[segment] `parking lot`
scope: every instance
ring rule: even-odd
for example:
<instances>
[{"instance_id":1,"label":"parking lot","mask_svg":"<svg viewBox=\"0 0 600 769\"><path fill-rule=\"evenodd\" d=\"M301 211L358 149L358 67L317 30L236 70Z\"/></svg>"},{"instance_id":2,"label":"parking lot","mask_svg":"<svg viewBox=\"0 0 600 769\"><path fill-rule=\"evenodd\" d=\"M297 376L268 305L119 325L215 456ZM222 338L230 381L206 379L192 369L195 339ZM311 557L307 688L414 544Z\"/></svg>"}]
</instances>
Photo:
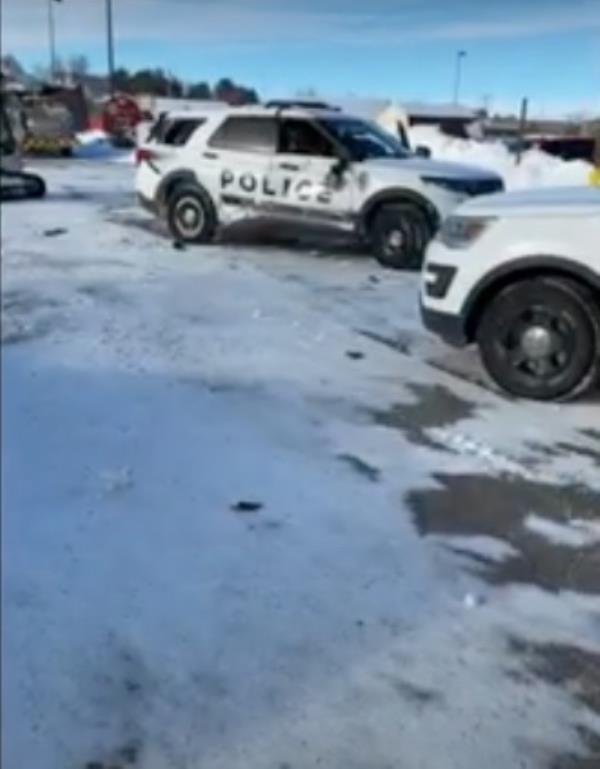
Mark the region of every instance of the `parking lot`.
<instances>
[{"instance_id":1,"label":"parking lot","mask_svg":"<svg viewBox=\"0 0 600 769\"><path fill-rule=\"evenodd\" d=\"M574 403L548 405L514 401L494 391L472 351L452 351L423 331L418 312L418 274L384 270L352 244L246 226L225 234L218 245L178 248L133 199L131 165L116 162L50 161L38 166L50 189L47 200L6 205L2 212L2 312L4 616L5 765L51 769L197 769L432 769L592 769L600 755L600 392Z\"/></svg>"}]
</instances>

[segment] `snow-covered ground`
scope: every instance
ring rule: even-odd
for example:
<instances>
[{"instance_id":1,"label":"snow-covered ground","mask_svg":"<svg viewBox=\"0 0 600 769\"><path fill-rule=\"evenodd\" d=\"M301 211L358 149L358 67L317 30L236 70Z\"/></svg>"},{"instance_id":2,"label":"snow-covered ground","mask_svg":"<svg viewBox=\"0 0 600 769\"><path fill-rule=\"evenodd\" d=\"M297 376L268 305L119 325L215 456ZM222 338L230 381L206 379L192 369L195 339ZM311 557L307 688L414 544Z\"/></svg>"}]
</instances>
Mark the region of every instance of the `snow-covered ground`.
<instances>
[{"instance_id":1,"label":"snow-covered ground","mask_svg":"<svg viewBox=\"0 0 600 769\"><path fill-rule=\"evenodd\" d=\"M234 233L220 246L177 249L134 204L130 167L124 164L78 161L40 165L50 187L48 200L8 205L2 209L2 322L3 768L8 769L198 769L432 769L584 769L600 759L600 547L600 402L597 397L569 405L526 404L504 399L488 385L473 354L450 351L422 331L417 312L417 276L383 271L353 248L268 244L255 233Z\"/></svg>"}]
</instances>

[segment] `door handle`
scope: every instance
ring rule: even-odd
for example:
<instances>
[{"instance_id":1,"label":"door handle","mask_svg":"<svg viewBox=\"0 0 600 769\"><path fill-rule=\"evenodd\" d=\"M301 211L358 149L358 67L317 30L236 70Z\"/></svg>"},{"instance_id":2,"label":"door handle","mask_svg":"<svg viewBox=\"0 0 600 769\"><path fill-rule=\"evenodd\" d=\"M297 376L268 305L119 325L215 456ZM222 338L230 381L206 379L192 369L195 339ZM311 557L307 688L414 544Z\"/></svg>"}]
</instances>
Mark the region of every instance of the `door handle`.
<instances>
[{"instance_id":1,"label":"door handle","mask_svg":"<svg viewBox=\"0 0 600 769\"><path fill-rule=\"evenodd\" d=\"M289 163L281 163L279 166L280 169L290 171L300 171L301 167L297 165Z\"/></svg>"},{"instance_id":2,"label":"door handle","mask_svg":"<svg viewBox=\"0 0 600 769\"><path fill-rule=\"evenodd\" d=\"M220 156L216 153L210 152L204 152L203 155L204 158L211 159L218 159L219 157Z\"/></svg>"}]
</instances>

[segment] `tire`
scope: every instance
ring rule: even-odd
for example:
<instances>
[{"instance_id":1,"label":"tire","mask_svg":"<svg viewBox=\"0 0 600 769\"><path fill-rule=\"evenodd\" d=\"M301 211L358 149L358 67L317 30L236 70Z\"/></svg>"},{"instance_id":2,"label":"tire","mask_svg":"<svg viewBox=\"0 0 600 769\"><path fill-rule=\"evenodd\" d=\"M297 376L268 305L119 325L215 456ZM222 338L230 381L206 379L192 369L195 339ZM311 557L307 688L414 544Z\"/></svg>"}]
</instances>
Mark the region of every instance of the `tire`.
<instances>
[{"instance_id":1,"label":"tire","mask_svg":"<svg viewBox=\"0 0 600 769\"><path fill-rule=\"evenodd\" d=\"M539 278L526 280L510 285L494 297L484 311L477 333L477 341L484 365L491 377L501 388L518 397L547 401L568 398L580 394L597 381L600 370L600 305L592 293L576 283L563 278Z\"/></svg>"},{"instance_id":2,"label":"tire","mask_svg":"<svg viewBox=\"0 0 600 769\"><path fill-rule=\"evenodd\" d=\"M426 212L417 205L410 203L384 204L374 217L370 232L370 237L373 251L376 258L383 266L395 269L401 269L420 268L423 261L425 250L433 234L433 227Z\"/></svg>"},{"instance_id":3,"label":"tire","mask_svg":"<svg viewBox=\"0 0 600 769\"><path fill-rule=\"evenodd\" d=\"M207 193L198 185L190 184L181 184L176 187L167 200L167 220L170 231L176 241L187 243L206 243L213 240L217 226L217 216L211 200Z\"/></svg>"},{"instance_id":4,"label":"tire","mask_svg":"<svg viewBox=\"0 0 600 769\"><path fill-rule=\"evenodd\" d=\"M45 197L47 191L46 184L43 178L36 175L28 175L28 182L31 186L30 191L30 197L36 199Z\"/></svg>"}]
</instances>

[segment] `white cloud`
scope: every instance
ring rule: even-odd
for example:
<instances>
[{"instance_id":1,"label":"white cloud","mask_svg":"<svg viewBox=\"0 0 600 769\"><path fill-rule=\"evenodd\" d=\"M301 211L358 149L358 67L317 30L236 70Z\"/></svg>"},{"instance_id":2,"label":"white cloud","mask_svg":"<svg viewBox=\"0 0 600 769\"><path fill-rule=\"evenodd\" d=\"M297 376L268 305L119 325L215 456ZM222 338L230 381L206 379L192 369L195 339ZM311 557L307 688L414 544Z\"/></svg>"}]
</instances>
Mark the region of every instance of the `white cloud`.
<instances>
[{"instance_id":1,"label":"white cloud","mask_svg":"<svg viewBox=\"0 0 600 769\"><path fill-rule=\"evenodd\" d=\"M535 13L533 5L512 6L504 11L487 3L471 6L471 10L449 12L447 2L418 2L414 0L396 0L392 6L379 0L359 12L329 0L317 4L253 0L115 0L115 21L118 34L122 41L169 41L178 40L206 45L262 44L275 40L292 44L320 41L365 46L425 40L472 40L518 38L570 31L600 29L600 2L596 0L581 0L577 6L553 0L544 2L544 11ZM2 0L2 50L21 51L45 50L47 43L47 0ZM58 38L64 45L83 45L102 41L104 32L104 0L66 0L55 6Z\"/></svg>"}]
</instances>

